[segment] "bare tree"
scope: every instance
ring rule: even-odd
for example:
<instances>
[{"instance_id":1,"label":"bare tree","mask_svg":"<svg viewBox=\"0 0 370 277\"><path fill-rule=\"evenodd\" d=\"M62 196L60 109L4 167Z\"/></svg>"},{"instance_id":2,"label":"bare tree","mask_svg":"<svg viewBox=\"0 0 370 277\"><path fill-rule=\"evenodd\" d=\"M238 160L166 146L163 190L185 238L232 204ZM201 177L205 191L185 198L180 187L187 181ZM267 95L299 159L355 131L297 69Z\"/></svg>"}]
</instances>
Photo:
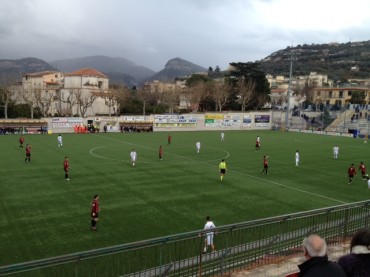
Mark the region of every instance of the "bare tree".
<instances>
[{"instance_id":1,"label":"bare tree","mask_svg":"<svg viewBox=\"0 0 370 277\"><path fill-rule=\"evenodd\" d=\"M260 93L259 93L255 95L257 102L256 100L256 104L255 109L258 110L256 109L261 109L264 105L269 99L267 98L270 96Z\"/></svg>"},{"instance_id":2,"label":"bare tree","mask_svg":"<svg viewBox=\"0 0 370 277\"><path fill-rule=\"evenodd\" d=\"M185 101L187 108L193 110L191 111L197 112L199 108L199 105L202 99L203 99L207 89L206 85L203 81L199 81L194 84L190 87L185 90L183 94L183 98Z\"/></svg>"},{"instance_id":3,"label":"bare tree","mask_svg":"<svg viewBox=\"0 0 370 277\"><path fill-rule=\"evenodd\" d=\"M43 117L47 117L54 98L54 92L52 91L40 89L35 88L34 90L33 88L33 97L35 101L35 105L39 108L43 116Z\"/></svg>"},{"instance_id":4,"label":"bare tree","mask_svg":"<svg viewBox=\"0 0 370 277\"><path fill-rule=\"evenodd\" d=\"M211 95L216 104L216 106L215 110L221 112L223 108L226 104L231 94L232 90L232 86L229 80L225 80L218 82L215 82L215 80L211 86Z\"/></svg>"},{"instance_id":5,"label":"bare tree","mask_svg":"<svg viewBox=\"0 0 370 277\"><path fill-rule=\"evenodd\" d=\"M67 107L64 106L66 105L61 105L58 111L59 114L62 115L67 115L72 116L73 114L73 107L78 104L77 94L78 88L74 88L76 89L70 89L64 93L63 91L60 92L59 99L62 103L66 104Z\"/></svg>"},{"instance_id":6,"label":"bare tree","mask_svg":"<svg viewBox=\"0 0 370 277\"><path fill-rule=\"evenodd\" d=\"M112 113L112 108L114 114L117 114L118 110L118 98L119 92L117 89L113 88L112 88L108 91L101 92L100 91L99 96L103 98L105 102L105 104L108 108L108 113L110 117Z\"/></svg>"},{"instance_id":7,"label":"bare tree","mask_svg":"<svg viewBox=\"0 0 370 277\"><path fill-rule=\"evenodd\" d=\"M30 109L30 116L32 120L34 117L34 105L35 101L34 96L34 90L36 90L40 88L27 87L29 88L24 88L22 93L22 97L25 102L29 105Z\"/></svg>"},{"instance_id":8,"label":"bare tree","mask_svg":"<svg viewBox=\"0 0 370 277\"><path fill-rule=\"evenodd\" d=\"M0 83L0 101L1 99L0 107L4 107L4 118L7 119L8 117L8 108L9 104L12 99L16 94L18 91L15 84L17 80L17 77L13 74L1 74Z\"/></svg>"},{"instance_id":9,"label":"bare tree","mask_svg":"<svg viewBox=\"0 0 370 277\"><path fill-rule=\"evenodd\" d=\"M88 109L89 108L93 105L94 101L98 98L100 92L95 91L91 90L81 89L77 89L76 94L77 103L80 114L83 117L85 117L85 115Z\"/></svg>"},{"instance_id":10,"label":"bare tree","mask_svg":"<svg viewBox=\"0 0 370 277\"><path fill-rule=\"evenodd\" d=\"M244 76L238 78L238 82L237 86L238 92L238 101L241 105L241 111L245 112L246 107L252 102L254 94L255 86L255 81L251 79L247 79L246 80Z\"/></svg>"},{"instance_id":11,"label":"bare tree","mask_svg":"<svg viewBox=\"0 0 370 277\"><path fill-rule=\"evenodd\" d=\"M162 92L160 96L160 102L168 106L169 112L170 113L174 113L176 107L179 103L180 92L180 88L178 86L174 86Z\"/></svg>"},{"instance_id":12,"label":"bare tree","mask_svg":"<svg viewBox=\"0 0 370 277\"><path fill-rule=\"evenodd\" d=\"M149 86L145 85L144 86L139 89L138 88L137 94L138 98L143 102L143 115L146 115L146 103L150 100L151 96L150 90Z\"/></svg>"}]
</instances>

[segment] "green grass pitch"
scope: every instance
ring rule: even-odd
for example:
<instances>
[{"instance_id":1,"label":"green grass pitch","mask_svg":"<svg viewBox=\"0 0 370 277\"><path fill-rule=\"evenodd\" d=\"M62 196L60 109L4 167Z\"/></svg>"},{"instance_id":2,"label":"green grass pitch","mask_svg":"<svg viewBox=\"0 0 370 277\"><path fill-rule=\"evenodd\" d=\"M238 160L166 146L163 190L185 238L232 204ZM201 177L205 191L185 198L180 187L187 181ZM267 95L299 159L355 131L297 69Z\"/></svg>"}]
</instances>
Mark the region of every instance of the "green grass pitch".
<instances>
[{"instance_id":1,"label":"green grass pitch","mask_svg":"<svg viewBox=\"0 0 370 277\"><path fill-rule=\"evenodd\" d=\"M57 135L25 135L26 143L32 144L32 160L30 164L24 164L25 151L18 148L18 135L0 136L0 192L1 206L0 228L1 232L0 259L2 265L61 255L179 233L203 229L206 214L210 215L217 226L267 217L326 207L369 199L370 191L358 172L352 185L348 185L347 168L353 162L357 169L361 160L367 165L369 161L369 145L358 139L297 133L288 133L273 131L225 131L225 142L220 142L220 131L202 132L178 132L91 134L81 135L63 134L63 148L57 146ZM90 209L92 198L97 192L100 197L100 219L97 232L90 231ZM219 181L218 165L222 158L226 159L228 169L224 182ZM65 156L69 156L71 168L69 182L64 180L63 161ZM269 155L269 176L261 175L263 155ZM129 153L133 147L138 153L137 165L133 168L129 161ZM255 139L258 134L261 138L262 151L255 152ZM332 149L335 144L340 147L338 161L332 158ZM301 155L300 167L295 167L295 152L298 148ZM161 144L164 150L163 160L159 162L158 149ZM202 143L200 154L196 153L195 143L198 139ZM167 144L167 134L173 137L171 145Z\"/></svg>"}]
</instances>

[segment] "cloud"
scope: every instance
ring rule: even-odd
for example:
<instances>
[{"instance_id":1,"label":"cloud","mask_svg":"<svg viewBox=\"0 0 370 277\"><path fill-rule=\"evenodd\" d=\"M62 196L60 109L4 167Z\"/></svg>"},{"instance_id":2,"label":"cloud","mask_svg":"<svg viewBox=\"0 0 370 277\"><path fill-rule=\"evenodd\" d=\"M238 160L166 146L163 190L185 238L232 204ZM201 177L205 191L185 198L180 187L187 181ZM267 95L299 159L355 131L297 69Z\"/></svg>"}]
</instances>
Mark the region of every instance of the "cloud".
<instances>
[{"instance_id":1,"label":"cloud","mask_svg":"<svg viewBox=\"0 0 370 277\"><path fill-rule=\"evenodd\" d=\"M354 0L351 5L342 0L314 0L306 1L284 0L145 0L65 0L52 2L48 0L2 0L2 7L0 14L0 58L20 58L30 56L38 57L49 61L64 58L72 58L93 55L122 56L140 65L156 70L161 70L169 59L179 57L205 67L218 65L223 69L227 68L229 62L238 61L252 61L261 59L278 50L291 45L318 43L340 42L368 40L370 2L366 0Z\"/></svg>"}]
</instances>

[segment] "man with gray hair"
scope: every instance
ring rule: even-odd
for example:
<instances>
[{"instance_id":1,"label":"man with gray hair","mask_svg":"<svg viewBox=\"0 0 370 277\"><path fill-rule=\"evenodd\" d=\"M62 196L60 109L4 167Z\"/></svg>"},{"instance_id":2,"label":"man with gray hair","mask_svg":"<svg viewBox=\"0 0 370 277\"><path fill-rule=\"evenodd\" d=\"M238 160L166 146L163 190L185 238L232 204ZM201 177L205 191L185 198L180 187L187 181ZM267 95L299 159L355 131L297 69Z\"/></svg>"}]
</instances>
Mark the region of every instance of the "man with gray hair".
<instances>
[{"instance_id":1,"label":"man with gray hair","mask_svg":"<svg viewBox=\"0 0 370 277\"><path fill-rule=\"evenodd\" d=\"M304 239L302 244L304 253L304 256L307 260L298 266L300 270L299 276L309 277L326 276L346 277L345 273L337 263L328 260L327 251L327 245L324 239L317 235L313 234Z\"/></svg>"}]
</instances>

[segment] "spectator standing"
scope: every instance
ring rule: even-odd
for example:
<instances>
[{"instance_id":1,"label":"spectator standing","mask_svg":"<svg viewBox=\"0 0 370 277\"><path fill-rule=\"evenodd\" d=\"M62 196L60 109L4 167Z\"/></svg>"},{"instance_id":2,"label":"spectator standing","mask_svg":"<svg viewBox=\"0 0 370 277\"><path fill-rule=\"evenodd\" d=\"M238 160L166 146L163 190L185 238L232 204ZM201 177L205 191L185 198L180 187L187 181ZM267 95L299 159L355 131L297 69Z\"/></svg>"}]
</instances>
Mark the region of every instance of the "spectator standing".
<instances>
[{"instance_id":1,"label":"spectator standing","mask_svg":"<svg viewBox=\"0 0 370 277\"><path fill-rule=\"evenodd\" d=\"M215 248L213 240L214 236L214 232L212 231L213 232L208 232L206 233L205 244L203 251L203 254L206 254L208 248L211 247L212 252L215 251ZM204 227L204 230L209 230L217 227L215 225L211 220L210 216L207 216L206 219L206 223Z\"/></svg>"},{"instance_id":2,"label":"spectator standing","mask_svg":"<svg viewBox=\"0 0 370 277\"><path fill-rule=\"evenodd\" d=\"M306 261L299 265L298 266L300 270L299 276L302 277L327 277L331 276L340 277L346 277L345 273L340 266L336 263L329 261L327 254L327 245L324 239L317 235L311 235L304 239L302 244L303 246L304 256Z\"/></svg>"},{"instance_id":3,"label":"spectator standing","mask_svg":"<svg viewBox=\"0 0 370 277\"><path fill-rule=\"evenodd\" d=\"M357 232L353 237L351 241L350 248L350 254L344 256L338 259L338 263L342 268L348 277L370 277L370 229L364 229Z\"/></svg>"}]
</instances>

